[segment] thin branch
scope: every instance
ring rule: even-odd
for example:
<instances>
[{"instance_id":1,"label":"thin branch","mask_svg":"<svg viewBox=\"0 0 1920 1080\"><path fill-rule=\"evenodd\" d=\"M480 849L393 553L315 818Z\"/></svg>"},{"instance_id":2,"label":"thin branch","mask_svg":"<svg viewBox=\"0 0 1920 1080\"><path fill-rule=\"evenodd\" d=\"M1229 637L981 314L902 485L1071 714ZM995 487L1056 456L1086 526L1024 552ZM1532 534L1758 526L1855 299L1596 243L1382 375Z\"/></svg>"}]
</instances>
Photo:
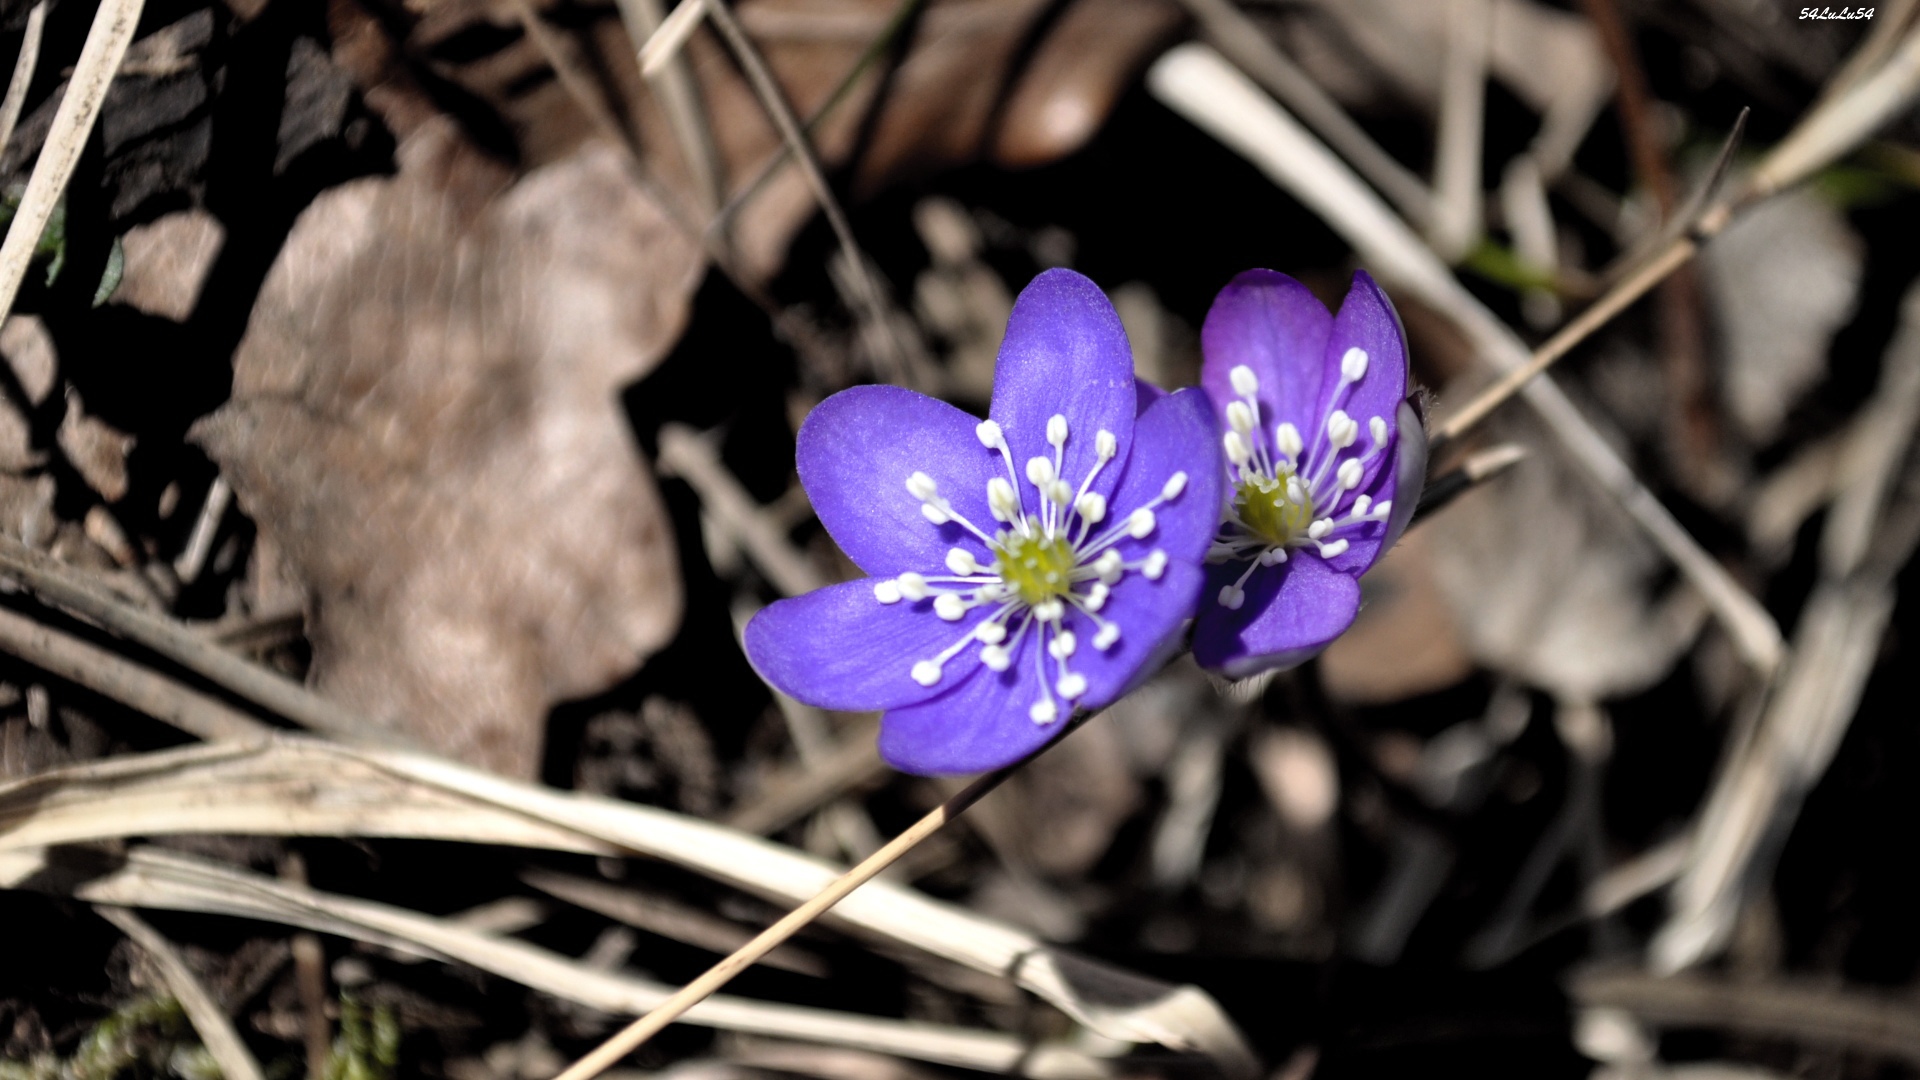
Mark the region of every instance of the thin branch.
<instances>
[{"instance_id":1,"label":"thin branch","mask_svg":"<svg viewBox=\"0 0 1920 1080\"><path fill-rule=\"evenodd\" d=\"M1503 473L1529 456L1528 448L1507 442L1469 455L1461 466L1433 478L1425 484L1412 520L1417 523L1448 504L1467 491Z\"/></svg>"},{"instance_id":2,"label":"thin branch","mask_svg":"<svg viewBox=\"0 0 1920 1080\"><path fill-rule=\"evenodd\" d=\"M807 925L813 922L861 885L870 880L958 816L1045 749L1045 745L1023 760L978 778L875 853L842 875L825 889L675 993L672 997L559 1074L555 1080L590 1080L605 1071Z\"/></svg>"},{"instance_id":3,"label":"thin branch","mask_svg":"<svg viewBox=\"0 0 1920 1080\"><path fill-rule=\"evenodd\" d=\"M640 49L650 41L665 19L660 0L618 0L618 6L643 76L659 100L683 156L700 207L709 217L709 225L724 199L725 173L696 80L686 59L676 52L664 63L650 70L640 57Z\"/></svg>"},{"instance_id":4,"label":"thin branch","mask_svg":"<svg viewBox=\"0 0 1920 1080\"><path fill-rule=\"evenodd\" d=\"M128 908L96 904L95 911L125 933L152 959L162 978L226 1080L265 1080L265 1075L226 1014L190 969L173 944Z\"/></svg>"},{"instance_id":5,"label":"thin branch","mask_svg":"<svg viewBox=\"0 0 1920 1080\"><path fill-rule=\"evenodd\" d=\"M65 94L55 113L45 141L0 249L0 315L10 313L43 233L77 165L114 76L136 31L144 0L101 0Z\"/></svg>"},{"instance_id":6,"label":"thin branch","mask_svg":"<svg viewBox=\"0 0 1920 1080\"><path fill-rule=\"evenodd\" d=\"M784 529L770 519L719 458L707 441L690 429L677 424L664 427L658 435L658 464L663 471L686 480L699 496L704 510L741 543L761 571L786 596L796 596L817 589L829 583L787 540Z\"/></svg>"},{"instance_id":7,"label":"thin branch","mask_svg":"<svg viewBox=\"0 0 1920 1080\"><path fill-rule=\"evenodd\" d=\"M0 156L4 156L21 113L36 69L49 0L39 0L29 12L18 57L3 100L0 100Z\"/></svg>"}]
</instances>

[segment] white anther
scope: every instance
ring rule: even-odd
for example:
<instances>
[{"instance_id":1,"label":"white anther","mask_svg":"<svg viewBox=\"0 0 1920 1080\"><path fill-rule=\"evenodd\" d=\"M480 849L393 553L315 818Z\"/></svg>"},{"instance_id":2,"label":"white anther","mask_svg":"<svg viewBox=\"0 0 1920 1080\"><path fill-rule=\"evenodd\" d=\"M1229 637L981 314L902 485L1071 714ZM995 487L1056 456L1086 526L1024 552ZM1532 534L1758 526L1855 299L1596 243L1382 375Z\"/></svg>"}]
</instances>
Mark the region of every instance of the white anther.
<instances>
[{"instance_id":1,"label":"white anther","mask_svg":"<svg viewBox=\"0 0 1920 1080\"><path fill-rule=\"evenodd\" d=\"M1364 377L1368 367L1369 356L1365 351L1357 347L1350 347L1343 355L1341 361L1341 369L1343 380L1349 383L1356 383Z\"/></svg>"},{"instance_id":2,"label":"white anther","mask_svg":"<svg viewBox=\"0 0 1920 1080\"><path fill-rule=\"evenodd\" d=\"M1052 700L1048 699L1036 703L1030 707L1029 714L1031 720L1038 724L1048 724L1053 722L1057 719L1058 713L1057 706Z\"/></svg>"},{"instance_id":3,"label":"white anther","mask_svg":"<svg viewBox=\"0 0 1920 1080\"><path fill-rule=\"evenodd\" d=\"M1026 465L1025 474L1029 481L1037 487L1043 488L1054 479L1053 462L1047 458L1037 456L1029 459Z\"/></svg>"},{"instance_id":4,"label":"white anther","mask_svg":"<svg viewBox=\"0 0 1920 1080\"><path fill-rule=\"evenodd\" d=\"M893 604L899 602L903 596L902 592L896 581L888 579L875 582L873 589L875 599L882 604Z\"/></svg>"},{"instance_id":5,"label":"white anther","mask_svg":"<svg viewBox=\"0 0 1920 1080\"><path fill-rule=\"evenodd\" d=\"M1078 515L1090 525L1097 524L1106 517L1107 500L1097 492L1088 492L1077 499L1074 505Z\"/></svg>"},{"instance_id":6,"label":"white anther","mask_svg":"<svg viewBox=\"0 0 1920 1080\"><path fill-rule=\"evenodd\" d=\"M1095 443L1096 455L1099 460L1104 461L1112 459L1117 453L1117 438L1113 433L1101 428L1096 435Z\"/></svg>"},{"instance_id":7,"label":"white anther","mask_svg":"<svg viewBox=\"0 0 1920 1080\"><path fill-rule=\"evenodd\" d=\"M1358 424L1343 410L1336 410L1327 418L1326 429L1330 443L1337 450L1353 445L1358 435Z\"/></svg>"},{"instance_id":8,"label":"white anther","mask_svg":"<svg viewBox=\"0 0 1920 1080\"><path fill-rule=\"evenodd\" d=\"M1223 434L1223 445L1226 456L1234 466L1245 466L1250 459L1251 453L1248 443L1240 433L1235 431L1229 431Z\"/></svg>"},{"instance_id":9,"label":"white anther","mask_svg":"<svg viewBox=\"0 0 1920 1080\"><path fill-rule=\"evenodd\" d=\"M982 623L975 628L974 636L985 645L996 645L1003 641L1007 634L1005 623L989 620Z\"/></svg>"},{"instance_id":10,"label":"white anther","mask_svg":"<svg viewBox=\"0 0 1920 1080\"><path fill-rule=\"evenodd\" d=\"M945 525L952 519L943 507L932 502L926 502L921 505L921 513L926 520L935 525Z\"/></svg>"},{"instance_id":11,"label":"white anther","mask_svg":"<svg viewBox=\"0 0 1920 1080\"><path fill-rule=\"evenodd\" d=\"M1050 623L1059 621L1064 613L1064 607L1061 601L1057 599L1049 599L1033 606L1031 610L1033 617L1043 623Z\"/></svg>"},{"instance_id":12,"label":"white anther","mask_svg":"<svg viewBox=\"0 0 1920 1080\"><path fill-rule=\"evenodd\" d=\"M1268 567L1284 563L1287 558L1285 549L1280 547L1272 547L1261 551L1257 559L1261 566Z\"/></svg>"},{"instance_id":13,"label":"white anther","mask_svg":"<svg viewBox=\"0 0 1920 1080\"><path fill-rule=\"evenodd\" d=\"M1160 498L1165 501L1170 501L1177 498L1185 488L1188 478L1184 471L1177 471L1164 482Z\"/></svg>"},{"instance_id":14,"label":"white anther","mask_svg":"<svg viewBox=\"0 0 1920 1080\"><path fill-rule=\"evenodd\" d=\"M1297 427L1292 422L1281 422L1275 428L1275 442L1281 454L1290 459L1297 461L1304 447L1303 439Z\"/></svg>"},{"instance_id":15,"label":"white anther","mask_svg":"<svg viewBox=\"0 0 1920 1080\"><path fill-rule=\"evenodd\" d=\"M1108 623L1097 632L1093 640L1096 649L1104 651L1112 647L1120 637L1120 626L1116 623Z\"/></svg>"},{"instance_id":16,"label":"white anther","mask_svg":"<svg viewBox=\"0 0 1920 1080\"><path fill-rule=\"evenodd\" d=\"M1259 383L1255 373L1248 367L1244 365L1237 365L1229 371L1230 382L1236 394L1246 397L1255 395L1258 391Z\"/></svg>"},{"instance_id":17,"label":"white anther","mask_svg":"<svg viewBox=\"0 0 1920 1080\"><path fill-rule=\"evenodd\" d=\"M1226 417L1230 428L1244 436L1252 431L1256 422L1252 409L1242 400L1236 400L1229 403L1226 408Z\"/></svg>"},{"instance_id":18,"label":"white anther","mask_svg":"<svg viewBox=\"0 0 1920 1080\"><path fill-rule=\"evenodd\" d=\"M1118 581L1123 572L1123 559L1117 551L1110 548L1095 559L1091 566L1100 582L1110 585Z\"/></svg>"},{"instance_id":19,"label":"white anther","mask_svg":"<svg viewBox=\"0 0 1920 1080\"><path fill-rule=\"evenodd\" d=\"M951 622L957 621L965 616L968 606L959 594L947 593L937 595L934 602L934 610L941 619Z\"/></svg>"},{"instance_id":20,"label":"white anther","mask_svg":"<svg viewBox=\"0 0 1920 1080\"><path fill-rule=\"evenodd\" d=\"M1391 500L1382 500L1372 508L1371 516L1378 519L1385 520L1391 515L1393 505Z\"/></svg>"},{"instance_id":21,"label":"white anther","mask_svg":"<svg viewBox=\"0 0 1920 1080\"><path fill-rule=\"evenodd\" d=\"M1351 490L1359 486L1362 480L1363 468L1359 459L1350 458L1340 464L1336 471L1338 481L1343 490Z\"/></svg>"},{"instance_id":22,"label":"white anther","mask_svg":"<svg viewBox=\"0 0 1920 1080\"><path fill-rule=\"evenodd\" d=\"M908 491L918 499L924 502L934 497L937 493L937 484L933 479L923 472L916 471L907 478L906 485Z\"/></svg>"},{"instance_id":23,"label":"white anther","mask_svg":"<svg viewBox=\"0 0 1920 1080\"><path fill-rule=\"evenodd\" d=\"M1063 660L1072 656L1077 649L1077 637L1072 631L1061 631L1048 645L1048 653L1057 660Z\"/></svg>"},{"instance_id":24,"label":"white anther","mask_svg":"<svg viewBox=\"0 0 1920 1080\"><path fill-rule=\"evenodd\" d=\"M1060 678L1056 684L1056 690L1062 697L1070 700L1076 699L1085 693L1087 689L1087 681L1084 676L1078 673L1068 673Z\"/></svg>"},{"instance_id":25,"label":"white anther","mask_svg":"<svg viewBox=\"0 0 1920 1080\"><path fill-rule=\"evenodd\" d=\"M1349 547L1348 540L1341 538L1328 543L1319 544L1319 552L1324 559L1332 559L1344 553Z\"/></svg>"},{"instance_id":26,"label":"white anther","mask_svg":"<svg viewBox=\"0 0 1920 1080\"><path fill-rule=\"evenodd\" d=\"M895 583L901 595L906 598L915 601L923 599L930 594L930 590L923 576L914 572L906 572L897 576Z\"/></svg>"},{"instance_id":27,"label":"white anther","mask_svg":"<svg viewBox=\"0 0 1920 1080\"><path fill-rule=\"evenodd\" d=\"M977 561L971 552L963 548L956 547L949 550L945 558L945 566L955 574L964 576L974 574L979 568Z\"/></svg>"},{"instance_id":28,"label":"white anther","mask_svg":"<svg viewBox=\"0 0 1920 1080\"><path fill-rule=\"evenodd\" d=\"M1127 534L1134 539L1143 539L1154 530L1156 523L1154 512L1144 506L1135 510L1129 517L1127 527Z\"/></svg>"},{"instance_id":29,"label":"white anther","mask_svg":"<svg viewBox=\"0 0 1920 1080\"><path fill-rule=\"evenodd\" d=\"M1296 505L1308 505L1309 501L1304 484L1297 476L1289 476L1286 485L1286 494L1288 501Z\"/></svg>"},{"instance_id":30,"label":"white anther","mask_svg":"<svg viewBox=\"0 0 1920 1080\"><path fill-rule=\"evenodd\" d=\"M916 682L924 687L930 687L934 685L940 680L942 672L942 665L930 660L921 660L912 665L910 675Z\"/></svg>"},{"instance_id":31,"label":"white anther","mask_svg":"<svg viewBox=\"0 0 1920 1080\"><path fill-rule=\"evenodd\" d=\"M1218 604L1232 610L1238 610L1245 602L1245 593L1241 588L1231 585L1223 586L1218 596Z\"/></svg>"},{"instance_id":32,"label":"white anther","mask_svg":"<svg viewBox=\"0 0 1920 1080\"><path fill-rule=\"evenodd\" d=\"M1141 572L1149 580L1157 580L1163 575L1168 563L1168 557L1164 551L1156 549L1149 554L1142 564Z\"/></svg>"},{"instance_id":33,"label":"white anther","mask_svg":"<svg viewBox=\"0 0 1920 1080\"><path fill-rule=\"evenodd\" d=\"M1046 486L1047 497L1056 504L1064 507L1073 501L1074 493L1072 486L1065 481L1056 479Z\"/></svg>"},{"instance_id":34,"label":"white anther","mask_svg":"<svg viewBox=\"0 0 1920 1080\"><path fill-rule=\"evenodd\" d=\"M1363 518L1367 516L1371 503L1371 497L1363 494L1356 497L1352 510L1352 517Z\"/></svg>"},{"instance_id":35,"label":"white anther","mask_svg":"<svg viewBox=\"0 0 1920 1080\"><path fill-rule=\"evenodd\" d=\"M1310 523L1307 532L1309 538L1317 541L1333 530L1334 522L1329 518L1320 518Z\"/></svg>"},{"instance_id":36,"label":"white anther","mask_svg":"<svg viewBox=\"0 0 1920 1080\"><path fill-rule=\"evenodd\" d=\"M1108 585L1104 582L1096 581L1082 601L1086 609L1093 612L1098 612L1104 605L1111 591Z\"/></svg>"},{"instance_id":37,"label":"white anther","mask_svg":"<svg viewBox=\"0 0 1920 1080\"><path fill-rule=\"evenodd\" d=\"M994 420L988 419L980 422L976 427L976 436L984 447L991 450L999 450L1004 442L1004 434L1002 428Z\"/></svg>"},{"instance_id":38,"label":"white anther","mask_svg":"<svg viewBox=\"0 0 1920 1080\"><path fill-rule=\"evenodd\" d=\"M1046 427L1046 438L1048 443L1056 447L1062 447L1067 439L1068 435L1068 426L1066 418L1060 414L1056 414L1049 418Z\"/></svg>"},{"instance_id":39,"label":"white anther","mask_svg":"<svg viewBox=\"0 0 1920 1080\"><path fill-rule=\"evenodd\" d=\"M1018 496L1011 484L1003 478L996 477L988 481L987 490L987 498L990 511L995 519L1004 522L1013 522L1020 514L1020 504Z\"/></svg>"},{"instance_id":40,"label":"white anther","mask_svg":"<svg viewBox=\"0 0 1920 1080\"><path fill-rule=\"evenodd\" d=\"M1376 416L1369 419L1369 432L1376 447L1383 447L1387 440L1387 431L1386 424L1383 418Z\"/></svg>"},{"instance_id":41,"label":"white anther","mask_svg":"<svg viewBox=\"0 0 1920 1080\"><path fill-rule=\"evenodd\" d=\"M1011 656L1007 649L997 644L990 644L982 647L979 654L982 662L988 669L997 672L1005 672L1011 664Z\"/></svg>"}]
</instances>

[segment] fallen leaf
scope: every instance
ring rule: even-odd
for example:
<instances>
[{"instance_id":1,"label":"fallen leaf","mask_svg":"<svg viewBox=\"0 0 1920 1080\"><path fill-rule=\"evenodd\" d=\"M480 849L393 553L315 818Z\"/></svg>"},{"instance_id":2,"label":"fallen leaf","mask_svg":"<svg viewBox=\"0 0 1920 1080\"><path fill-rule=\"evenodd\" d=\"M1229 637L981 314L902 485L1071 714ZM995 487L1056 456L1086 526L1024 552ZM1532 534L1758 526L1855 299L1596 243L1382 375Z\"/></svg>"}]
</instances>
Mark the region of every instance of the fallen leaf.
<instances>
[{"instance_id":1,"label":"fallen leaf","mask_svg":"<svg viewBox=\"0 0 1920 1080\"><path fill-rule=\"evenodd\" d=\"M537 771L545 711L557 700L601 692L668 639L680 620L681 586L667 518L618 402L619 390L652 369L679 336L702 265L698 249L632 186L618 152L595 144L516 179L472 150L447 121L428 121L401 146L397 177L360 180L325 192L300 217L266 282L235 360L233 399L194 430L247 511L308 589L314 687L454 757L518 777Z\"/></svg>"}]
</instances>

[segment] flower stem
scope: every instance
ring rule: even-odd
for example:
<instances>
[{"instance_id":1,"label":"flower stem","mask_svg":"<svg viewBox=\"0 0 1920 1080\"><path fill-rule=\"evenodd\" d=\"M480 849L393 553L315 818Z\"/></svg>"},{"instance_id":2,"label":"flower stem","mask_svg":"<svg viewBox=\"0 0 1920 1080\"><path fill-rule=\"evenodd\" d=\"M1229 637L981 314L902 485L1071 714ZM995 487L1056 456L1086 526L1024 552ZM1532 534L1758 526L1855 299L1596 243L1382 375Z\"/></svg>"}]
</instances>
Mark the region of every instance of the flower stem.
<instances>
[{"instance_id":1,"label":"flower stem","mask_svg":"<svg viewBox=\"0 0 1920 1080\"><path fill-rule=\"evenodd\" d=\"M1021 760L976 779L880 849L667 999L558 1075L554 1080L591 1080L632 1052L769 952L822 915L864 883L872 879L1000 785L1006 779L1077 727L1082 717L1064 726L1061 734Z\"/></svg>"}]
</instances>

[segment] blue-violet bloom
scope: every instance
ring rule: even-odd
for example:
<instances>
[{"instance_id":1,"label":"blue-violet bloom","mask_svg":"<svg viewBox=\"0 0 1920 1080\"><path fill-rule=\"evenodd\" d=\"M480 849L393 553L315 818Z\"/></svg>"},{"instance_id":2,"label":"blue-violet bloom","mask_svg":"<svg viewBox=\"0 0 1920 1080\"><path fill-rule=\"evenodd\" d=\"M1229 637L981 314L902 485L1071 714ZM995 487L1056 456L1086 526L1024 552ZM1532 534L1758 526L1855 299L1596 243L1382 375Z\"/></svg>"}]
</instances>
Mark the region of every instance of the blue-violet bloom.
<instances>
[{"instance_id":1,"label":"blue-violet bloom","mask_svg":"<svg viewBox=\"0 0 1920 1080\"><path fill-rule=\"evenodd\" d=\"M999 355L988 420L904 388L872 384L837 393L816 407L797 434L797 472L820 520L851 561L870 576L771 604L748 623L746 654L767 682L798 700L834 710L884 710L879 751L895 768L927 775L989 770L1018 760L1055 736L1075 708L1092 710L1118 699L1171 652L1199 600L1222 495L1217 428L1207 397L1197 389L1167 395L1135 380L1126 333L1109 301L1091 280L1054 269L1037 277L1017 298Z\"/></svg>"},{"instance_id":2,"label":"blue-violet bloom","mask_svg":"<svg viewBox=\"0 0 1920 1080\"><path fill-rule=\"evenodd\" d=\"M1361 604L1358 580L1395 541L1409 522L1425 477L1425 428L1407 400L1407 349L1400 321L1385 295L1366 272L1358 272L1337 314L1331 314L1303 285L1284 274L1253 269L1239 275L1218 295L1202 326L1203 386L1226 425L1221 437L1229 493L1217 542L1208 560L1215 564L1195 628L1193 652L1202 666L1236 678L1299 664L1325 648L1353 622Z\"/></svg>"}]
</instances>

